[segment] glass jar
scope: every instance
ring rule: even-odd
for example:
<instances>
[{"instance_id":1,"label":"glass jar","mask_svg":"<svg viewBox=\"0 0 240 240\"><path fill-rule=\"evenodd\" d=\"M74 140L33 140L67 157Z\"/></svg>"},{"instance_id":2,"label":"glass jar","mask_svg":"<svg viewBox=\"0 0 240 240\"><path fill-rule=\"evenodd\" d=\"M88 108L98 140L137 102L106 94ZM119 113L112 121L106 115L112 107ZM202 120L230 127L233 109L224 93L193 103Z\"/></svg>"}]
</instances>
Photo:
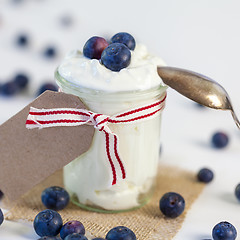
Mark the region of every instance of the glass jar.
<instances>
[{"instance_id":1,"label":"glass jar","mask_svg":"<svg viewBox=\"0 0 240 240\"><path fill-rule=\"evenodd\" d=\"M148 202L154 190L155 180L157 174L159 157L160 141L161 113L155 116L155 117L138 122L126 124L107 124L111 131L118 135L119 141L119 153L126 169L126 179L120 181L113 185L109 185L109 179L111 174L105 148L105 137L102 131L95 130L93 140L89 150L64 167L64 184L71 197L72 202L85 209L101 212L118 212L130 210L140 207ZM164 96L166 91L166 87L160 86L148 90L140 91L136 91L116 92L112 93L84 88L69 81L61 77L57 70L55 74L56 81L62 92L73 94L79 97L88 108L92 112L104 114L110 116L155 102Z\"/></svg>"}]
</instances>

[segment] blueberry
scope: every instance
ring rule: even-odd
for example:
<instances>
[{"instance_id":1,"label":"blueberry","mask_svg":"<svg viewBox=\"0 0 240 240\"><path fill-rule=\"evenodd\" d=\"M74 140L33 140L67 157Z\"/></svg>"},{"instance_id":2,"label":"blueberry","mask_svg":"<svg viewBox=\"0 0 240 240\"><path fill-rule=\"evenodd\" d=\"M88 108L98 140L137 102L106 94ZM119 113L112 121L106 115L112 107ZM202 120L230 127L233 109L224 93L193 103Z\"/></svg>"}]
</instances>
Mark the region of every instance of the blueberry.
<instances>
[{"instance_id":1,"label":"blueberry","mask_svg":"<svg viewBox=\"0 0 240 240\"><path fill-rule=\"evenodd\" d=\"M0 208L0 226L2 224L4 220L4 216L2 210Z\"/></svg>"},{"instance_id":2,"label":"blueberry","mask_svg":"<svg viewBox=\"0 0 240 240\"><path fill-rule=\"evenodd\" d=\"M27 75L23 73L20 73L18 74L14 77L13 82L16 83L19 88L22 89L26 88L29 82L29 79Z\"/></svg>"},{"instance_id":3,"label":"blueberry","mask_svg":"<svg viewBox=\"0 0 240 240\"><path fill-rule=\"evenodd\" d=\"M0 199L2 199L4 195L4 194L0 189Z\"/></svg>"},{"instance_id":4,"label":"blueberry","mask_svg":"<svg viewBox=\"0 0 240 240\"><path fill-rule=\"evenodd\" d=\"M106 236L106 240L136 240L136 236L133 231L128 228L124 226L118 226L114 228L113 228L108 232Z\"/></svg>"},{"instance_id":5,"label":"blueberry","mask_svg":"<svg viewBox=\"0 0 240 240\"><path fill-rule=\"evenodd\" d=\"M39 240L63 240L59 237L51 237L45 236L38 239Z\"/></svg>"},{"instance_id":6,"label":"blueberry","mask_svg":"<svg viewBox=\"0 0 240 240\"><path fill-rule=\"evenodd\" d=\"M203 168L198 172L197 177L197 179L201 182L207 183L211 182L214 176L213 172L211 172L213 171L207 168Z\"/></svg>"},{"instance_id":7,"label":"blueberry","mask_svg":"<svg viewBox=\"0 0 240 240\"><path fill-rule=\"evenodd\" d=\"M48 209L52 209L57 211L63 209L68 205L70 197L69 196L68 192L64 189L60 187L54 186L47 188L42 192L41 197L42 202Z\"/></svg>"},{"instance_id":8,"label":"blueberry","mask_svg":"<svg viewBox=\"0 0 240 240\"><path fill-rule=\"evenodd\" d=\"M102 53L101 57L101 61L104 66L109 69L117 72L124 68L125 68L130 64L131 58L131 53L130 51L124 44L120 43L112 43L114 44L110 44L107 48L106 47Z\"/></svg>"},{"instance_id":9,"label":"blueberry","mask_svg":"<svg viewBox=\"0 0 240 240\"><path fill-rule=\"evenodd\" d=\"M63 226L60 231L60 235L62 239L63 239L70 234L74 233L78 233L82 235L86 234L85 233L85 229L82 223L78 221L70 221L63 225Z\"/></svg>"},{"instance_id":10,"label":"blueberry","mask_svg":"<svg viewBox=\"0 0 240 240\"><path fill-rule=\"evenodd\" d=\"M19 92L19 88L17 84L13 81L8 81L10 82L7 82L3 84L2 83L1 90L1 94L5 96L11 96L17 94Z\"/></svg>"},{"instance_id":11,"label":"blueberry","mask_svg":"<svg viewBox=\"0 0 240 240\"><path fill-rule=\"evenodd\" d=\"M235 240L237 236L237 232L234 226L230 223L225 221L226 222L221 222L214 226L214 227L212 231L212 236L214 240Z\"/></svg>"},{"instance_id":12,"label":"blueberry","mask_svg":"<svg viewBox=\"0 0 240 240\"><path fill-rule=\"evenodd\" d=\"M216 132L212 137L212 145L216 148L223 148L227 146L229 141L229 138L227 134L223 132Z\"/></svg>"},{"instance_id":13,"label":"blueberry","mask_svg":"<svg viewBox=\"0 0 240 240\"><path fill-rule=\"evenodd\" d=\"M39 95L46 91L46 90L57 91L58 91L58 88L55 84L51 83L45 83L39 88L38 92L38 96Z\"/></svg>"},{"instance_id":14,"label":"blueberry","mask_svg":"<svg viewBox=\"0 0 240 240\"><path fill-rule=\"evenodd\" d=\"M60 17L60 24L65 27L67 27L71 25L72 25L73 21L73 18L69 15L64 15Z\"/></svg>"},{"instance_id":15,"label":"blueberry","mask_svg":"<svg viewBox=\"0 0 240 240\"><path fill-rule=\"evenodd\" d=\"M240 201L240 184L238 184L235 189L235 194L236 198Z\"/></svg>"},{"instance_id":16,"label":"blueberry","mask_svg":"<svg viewBox=\"0 0 240 240\"><path fill-rule=\"evenodd\" d=\"M95 37L91 37L85 44L83 48L83 53L85 57L92 59L100 59L101 57L101 55L104 49L108 46L108 42L103 38L102 37L94 36Z\"/></svg>"},{"instance_id":17,"label":"blueberry","mask_svg":"<svg viewBox=\"0 0 240 240\"><path fill-rule=\"evenodd\" d=\"M105 240L107 239L101 238L94 238L91 240Z\"/></svg>"},{"instance_id":18,"label":"blueberry","mask_svg":"<svg viewBox=\"0 0 240 240\"><path fill-rule=\"evenodd\" d=\"M46 48L43 53L45 57L50 58L54 58L55 57L57 52L55 48L56 47L50 46Z\"/></svg>"},{"instance_id":19,"label":"blueberry","mask_svg":"<svg viewBox=\"0 0 240 240\"><path fill-rule=\"evenodd\" d=\"M47 209L37 214L37 216L35 217L33 225L34 225L34 228L37 234L42 237L45 236L51 236L49 237L55 236L59 233L63 223L60 214L53 210Z\"/></svg>"},{"instance_id":20,"label":"blueberry","mask_svg":"<svg viewBox=\"0 0 240 240\"><path fill-rule=\"evenodd\" d=\"M166 217L175 218L182 214L183 210L184 212L185 205L185 201L183 197L179 194L174 192L169 192L165 194L164 194L160 200L159 206L161 211Z\"/></svg>"},{"instance_id":21,"label":"blueberry","mask_svg":"<svg viewBox=\"0 0 240 240\"><path fill-rule=\"evenodd\" d=\"M120 32L116 34L111 38L111 43L121 43L127 46L130 50L134 50L135 48L135 44L136 46L135 40L132 35L128 34L130 33L122 32Z\"/></svg>"},{"instance_id":22,"label":"blueberry","mask_svg":"<svg viewBox=\"0 0 240 240\"><path fill-rule=\"evenodd\" d=\"M64 240L88 240L85 236L78 233L73 233L69 235L64 238Z\"/></svg>"},{"instance_id":23,"label":"blueberry","mask_svg":"<svg viewBox=\"0 0 240 240\"><path fill-rule=\"evenodd\" d=\"M17 36L16 43L18 46L23 47L27 46L29 44L29 40L27 35L25 34L19 34L21 35Z\"/></svg>"}]
</instances>

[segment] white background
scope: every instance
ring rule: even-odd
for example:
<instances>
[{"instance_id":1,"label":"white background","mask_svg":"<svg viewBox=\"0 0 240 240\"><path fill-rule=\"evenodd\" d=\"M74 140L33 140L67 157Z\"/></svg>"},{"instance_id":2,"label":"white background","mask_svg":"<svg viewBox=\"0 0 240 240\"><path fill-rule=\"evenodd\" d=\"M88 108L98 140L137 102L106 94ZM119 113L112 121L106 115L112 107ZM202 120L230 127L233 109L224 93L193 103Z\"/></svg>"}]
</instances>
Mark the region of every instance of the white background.
<instances>
[{"instance_id":1,"label":"white background","mask_svg":"<svg viewBox=\"0 0 240 240\"><path fill-rule=\"evenodd\" d=\"M150 52L162 57L168 65L193 70L208 76L219 82L229 93L238 116L240 117L240 98L239 94L240 80L239 71L240 67L240 1L234 0L180 0L161 0L135 1L123 0L118 2L109 0L95 1L60 0L22 0L17 4L12 0L0 0L0 82L4 82L10 79L19 71L25 71L31 78L30 88L27 93L11 98L0 97L0 123L4 122L31 101L36 95L36 91L44 81L53 81L53 72L66 52L73 49L81 49L87 39L94 35L109 37L120 31L125 31L131 33L137 41L146 44ZM226 220L232 223L236 228L240 230L240 222L239 215L240 205L234 197L234 188L240 181L240 132L234 124L229 112L219 111L198 107L191 101L169 89L167 105L163 116L162 137L162 150L161 161L166 164L177 166L197 172L202 166L213 168L215 175L214 181L208 185L192 207L187 216L182 228L174 239L181 240L196 240L211 239L211 232L214 225L220 221ZM31 224L4 222L0 229L0 239L9 240L17 240L38 239L33 230ZM210 142L211 135L218 130L226 131L230 138L230 144L226 149L218 150L212 148ZM19 49L14 44L17 35L23 32L27 33L31 41L29 47L25 49ZM51 44L57 47L58 55L54 60L44 59L41 55L44 48ZM61 26L60 19L65 16L71 16L73 23L68 27Z\"/></svg>"}]
</instances>

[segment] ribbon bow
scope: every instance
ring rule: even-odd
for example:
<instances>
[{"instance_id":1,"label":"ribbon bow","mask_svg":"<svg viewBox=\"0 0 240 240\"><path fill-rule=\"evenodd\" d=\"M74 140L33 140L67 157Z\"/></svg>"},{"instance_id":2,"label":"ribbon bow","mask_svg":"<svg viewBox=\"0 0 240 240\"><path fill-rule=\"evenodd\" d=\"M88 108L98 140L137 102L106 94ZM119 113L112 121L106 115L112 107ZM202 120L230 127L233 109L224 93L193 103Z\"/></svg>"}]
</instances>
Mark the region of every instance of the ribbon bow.
<instances>
[{"instance_id":1,"label":"ribbon bow","mask_svg":"<svg viewBox=\"0 0 240 240\"><path fill-rule=\"evenodd\" d=\"M149 119L154 117L162 111L165 105L166 94L160 100L144 106L123 112L112 116L108 116L103 114L97 113L84 109L63 108L47 109L38 109L31 107L29 114L26 121L26 128L30 129L37 128L44 128L62 126L77 126L85 124L93 125L95 129L105 134L105 140L106 152L109 163L111 168L112 176L111 184L114 185L116 184L118 179L126 179L126 171L123 162L120 157L118 150L118 145L119 139L117 135L110 130L108 124L126 124L133 123Z\"/></svg>"}]
</instances>

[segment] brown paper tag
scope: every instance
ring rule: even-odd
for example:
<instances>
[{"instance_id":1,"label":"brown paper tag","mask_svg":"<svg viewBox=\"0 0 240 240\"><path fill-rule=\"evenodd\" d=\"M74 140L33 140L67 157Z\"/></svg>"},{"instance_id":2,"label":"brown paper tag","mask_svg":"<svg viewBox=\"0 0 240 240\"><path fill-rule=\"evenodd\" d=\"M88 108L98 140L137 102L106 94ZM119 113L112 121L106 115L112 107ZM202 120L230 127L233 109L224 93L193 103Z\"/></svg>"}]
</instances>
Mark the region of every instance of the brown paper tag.
<instances>
[{"instance_id":1,"label":"brown paper tag","mask_svg":"<svg viewBox=\"0 0 240 240\"><path fill-rule=\"evenodd\" d=\"M37 108L73 108L86 109L86 106L82 103L78 97L70 94L47 91L40 96L18 113L0 126L0 188L10 200L15 200L46 178L73 160L80 155L88 150L91 144L94 132L93 126L85 125L75 127L71 126L63 127L57 127L42 129L27 129L25 125L28 114L31 106Z\"/></svg>"}]
</instances>

